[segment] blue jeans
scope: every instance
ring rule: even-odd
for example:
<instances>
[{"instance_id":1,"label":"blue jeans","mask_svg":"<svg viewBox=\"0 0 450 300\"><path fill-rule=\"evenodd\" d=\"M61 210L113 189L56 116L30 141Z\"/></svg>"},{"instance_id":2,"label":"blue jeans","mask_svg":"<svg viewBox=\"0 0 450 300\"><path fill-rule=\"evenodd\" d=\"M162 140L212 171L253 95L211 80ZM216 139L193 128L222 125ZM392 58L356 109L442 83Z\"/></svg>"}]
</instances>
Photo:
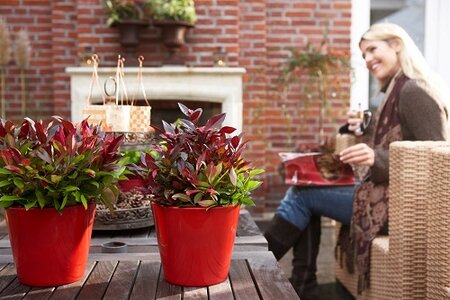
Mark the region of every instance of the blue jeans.
<instances>
[{"instance_id":1,"label":"blue jeans","mask_svg":"<svg viewBox=\"0 0 450 300\"><path fill-rule=\"evenodd\" d=\"M312 187L303 187L293 186L288 189L276 212L285 219L303 231L310 222L311 215L317 215L329 217L344 224L350 224L352 213L353 194L357 186Z\"/></svg>"}]
</instances>

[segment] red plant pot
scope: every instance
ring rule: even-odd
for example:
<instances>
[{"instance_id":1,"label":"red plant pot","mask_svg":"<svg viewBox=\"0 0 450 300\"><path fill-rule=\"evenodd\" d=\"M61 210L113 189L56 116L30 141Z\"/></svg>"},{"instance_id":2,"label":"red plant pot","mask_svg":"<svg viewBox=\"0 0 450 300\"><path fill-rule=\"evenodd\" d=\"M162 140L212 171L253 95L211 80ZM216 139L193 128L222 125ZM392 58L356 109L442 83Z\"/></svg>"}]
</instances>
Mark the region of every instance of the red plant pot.
<instances>
[{"instance_id":1,"label":"red plant pot","mask_svg":"<svg viewBox=\"0 0 450 300\"><path fill-rule=\"evenodd\" d=\"M120 191L123 192L127 192L136 189L144 188L145 186L144 180L142 178L138 177L132 177L126 180L122 180L118 181Z\"/></svg>"},{"instance_id":2,"label":"red plant pot","mask_svg":"<svg viewBox=\"0 0 450 300\"><path fill-rule=\"evenodd\" d=\"M207 286L216 284L225 280L228 275L239 216L239 206L217 207L209 209L193 207L186 208L172 207L166 207L152 202L152 208L162 265L165 279L172 284L184 286Z\"/></svg>"},{"instance_id":3,"label":"red plant pot","mask_svg":"<svg viewBox=\"0 0 450 300\"><path fill-rule=\"evenodd\" d=\"M84 274L86 266L90 244L95 212L95 203L91 201L87 210L81 205L70 206L65 208L61 215L55 208L32 208L27 211L23 208L11 207L5 210L13 256L18 278L24 284L32 286L56 286L78 281Z\"/></svg>"}]
</instances>

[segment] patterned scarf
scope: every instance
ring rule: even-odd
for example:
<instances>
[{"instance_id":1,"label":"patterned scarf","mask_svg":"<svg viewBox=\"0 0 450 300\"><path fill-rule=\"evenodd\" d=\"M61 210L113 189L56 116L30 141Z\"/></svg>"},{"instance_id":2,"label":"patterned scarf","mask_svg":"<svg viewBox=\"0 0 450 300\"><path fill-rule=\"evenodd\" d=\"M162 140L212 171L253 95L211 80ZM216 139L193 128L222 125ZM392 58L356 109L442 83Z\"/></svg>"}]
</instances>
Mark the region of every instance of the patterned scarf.
<instances>
[{"instance_id":1,"label":"patterned scarf","mask_svg":"<svg viewBox=\"0 0 450 300\"><path fill-rule=\"evenodd\" d=\"M358 295L369 285L370 257L370 249L372 241L387 222L388 218L388 182L381 184L376 184L371 181L369 173L357 189L354 195L353 208L353 213L351 223L350 236L355 247L355 253L358 276ZM402 140L402 133L398 109L399 95L402 88L409 78L401 73L390 82L386 94L385 99L378 109L374 121L373 149L388 149L391 142Z\"/></svg>"}]
</instances>

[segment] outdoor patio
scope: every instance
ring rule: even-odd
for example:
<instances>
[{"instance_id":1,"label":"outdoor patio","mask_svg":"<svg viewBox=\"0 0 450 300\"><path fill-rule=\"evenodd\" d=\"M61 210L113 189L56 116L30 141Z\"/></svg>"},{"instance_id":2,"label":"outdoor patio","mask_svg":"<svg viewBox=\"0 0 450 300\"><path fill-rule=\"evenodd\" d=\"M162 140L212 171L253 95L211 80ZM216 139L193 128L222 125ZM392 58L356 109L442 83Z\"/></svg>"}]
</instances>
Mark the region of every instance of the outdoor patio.
<instances>
[{"instance_id":1,"label":"outdoor patio","mask_svg":"<svg viewBox=\"0 0 450 300\"><path fill-rule=\"evenodd\" d=\"M278 171L281 152L296 152L305 145L318 145L335 138L339 127L346 122L348 110L375 110L379 104L376 83L370 79L358 45L362 33L373 23L387 21L401 25L409 32L431 66L449 86L450 80L450 0L199 0L192 2L195 9L183 18L176 38L169 39L167 20L155 15L157 10L144 8L144 0L129 1L135 11L131 16L118 16L116 11L108 9L107 1L70 0L44 1L11 0L0 2L0 51L0 71L0 118L18 123L25 118L48 121L54 114L77 124L89 115L92 122L103 121L104 131L123 132L130 143L122 146L121 150L142 152L148 148L153 138L150 124L161 127L162 121L173 122L179 117L178 101L193 109L202 108L206 117L226 112L225 125L236 128L246 142L245 158L265 171L259 178L264 182L252 195L256 206L248 208L249 215L263 233L288 186ZM410 202L397 201L393 208L398 218L392 223L393 235L374 246L377 274L372 291L358 299L386 299L384 294L399 290L401 300L421 299L428 293L445 299L441 290L450 288L444 281L450 276L440 261L448 261L448 250L439 248L450 223L445 219L433 219L432 209L450 210L446 202L439 202L434 208L430 195L446 200L448 190L428 190L424 187L433 172L446 185L447 173L429 169L431 162L418 145L420 159L414 160L410 166L397 165L394 184L397 200L406 192ZM318 278L323 300L352 300L355 288L353 275L335 272L336 223L323 217L322 222L322 240L319 255ZM259 235L248 243L265 253L253 260L245 238L237 243L246 252L238 255L233 271L238 284L251 282L252 293L268 300L269 290L257 291L257 285L270 280L263 276L273 273L277 280L274 289L286 286L287 282ZM133 246L140 255L149 249L154 250L151 257L138 258L139 264L146 260L159 265L154 232L149 242L140 240ZM107 121L108 108L126 106L131 103L143 113L124 119L119 114ZM292 251L278 262L287 277L291 271ZM429 172L416 177L404 178L404 171L411 166L416 167L416 161L423 164L410 172ZM9 256L4 258L4 278L10 279L8 271L12 266ZM328 76L318 76L314 73L317 60ZM6 227L4 221L0 225L0 236L6 236ZM417 209L411 199L429 205ZM261 274L261 278L248 278L252 271ZM261 266L260 261L270 264L269 272ZM424 253L431 253L436 264L427 259ZM102 110L96 115L87 108L96 109ZM432 226L441 229L436 232L426 229ZM345 288L336 281L343 277ZM92 247L99 253L99 241ZM231 293L232 284L228 281L227 291ZM432 243L437 244L435 248L425 248ZM386 297L397 300L395 293ZM299 65L305 59L309 64Z\"/></svg>"}]
</instances>

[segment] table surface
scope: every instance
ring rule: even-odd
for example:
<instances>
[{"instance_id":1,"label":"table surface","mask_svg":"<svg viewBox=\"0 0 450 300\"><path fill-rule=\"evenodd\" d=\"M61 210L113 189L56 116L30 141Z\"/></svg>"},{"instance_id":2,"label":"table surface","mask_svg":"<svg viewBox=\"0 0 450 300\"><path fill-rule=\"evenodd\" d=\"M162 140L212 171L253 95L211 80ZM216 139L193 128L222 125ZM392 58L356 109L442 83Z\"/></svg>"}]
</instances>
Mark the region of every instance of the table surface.
<instances>
[{"instance_id":1,"label":"table surface","mask_svg":"<svg viewBox=\"0 0 450 300\"><path fill-rule=\"evenodd\" d=\"M39 288L22 285L17 278L13 263L6 263L0 264L0 299L71 299L86 299L90 300L103 299L163 299L167 300L172 299L264 299L270 300L281 299L299 299L294 290L279 267L271 252L263 251L257 251L251 252L242 251L234 253L228 277L224 282L208 287L183 287L170 284L164 280L159 255L155 253L140 254L136 253L112 254L90 254L86 272L82 279L74 283L57 287Z\"/></svg>"},{"instance_id":2,"label":"table surface","mask_svg":"<svg viewBox=\"0 0 450 300\"><path fill-rule=\"evenodd\" d=\"M85 275L81 280L71 284L57 287L39 288L22 285L17 279L12 257L8 236L4 235L0 240L0 299L51 299L86 299L90 300L101 299L242 299L250 300L257 299L273 300L278 299L299 299L273 255L267 248L267 243L247 210L241 210L231 265L228 278L222 283L207 287L182 287L170 284L164 280L157 246L157 242L153 227L136 230L106 231L94 231L92 238L88 264ZM101 244L113 241L125 242L128 246L128 253L102 253Z\"/></svg>"}]
</instances>

